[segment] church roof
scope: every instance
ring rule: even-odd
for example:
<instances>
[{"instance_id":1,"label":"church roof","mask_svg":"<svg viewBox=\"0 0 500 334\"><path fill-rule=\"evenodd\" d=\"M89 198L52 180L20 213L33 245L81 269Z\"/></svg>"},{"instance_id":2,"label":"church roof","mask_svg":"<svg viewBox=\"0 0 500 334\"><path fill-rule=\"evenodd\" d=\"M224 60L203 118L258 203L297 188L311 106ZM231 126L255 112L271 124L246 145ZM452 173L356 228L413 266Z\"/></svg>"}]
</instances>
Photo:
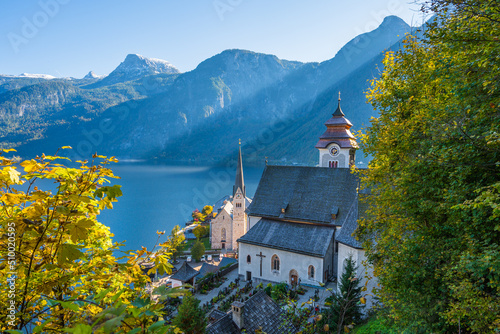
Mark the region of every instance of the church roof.
<instances>
[{"instance_id":1,"label":"church roof","mask_svg":"<svg viewBox=\"0 0 500 334\"><path fill-rule=\"evenodd\" d=\"M367 194L360 193L358 200L355 201L350 212L351 217L347 221L342 227L340 231L336 237L336 241L357 249L362 249L362 243L354 238L353 234L357 227L357 219L366 217L366 212L369 206Z\"/></svg>"},{"instance_id":2,"label":"church roof","mask_svg":"<svg viewBox=\"0 0 500 334\"><path fill-rule=\"evenodd\" d=\"M243 172L242 159L241 146L241 142L240 142L238 159L238 163L236 173L235 183L233 187L233 199L235 195L238 188L240 188L244 197L246 197L246 193L245 189Z\"/></svg>"},{"instance_id":3,"label":"church roof","mask_svg":"<svg viewBox=\"0 0 500 334\"><path fill-rule=\"evenodd\" d=\"M266 166L252 202L248 209L248 214L254 216L272 218L293 221L301 221L341 226L348 217L347 215L352 204L356 197L356 191L359 181L357 176L351 173L350 169L344 168L329 168L286 166ZM335 219L332 219L332 214L335 214Z\"/></svg>"},{"instance_id":4,"label":"church roof","mask_svg":"<svg viewBox=\"0 0 500 334\"><path fill-rule=\"evenodd\" d=\"M295 333L297 330L289 321L285 320L284 311L262 290L244 302L242 307L243 327L247 333L254 333L259 330L265 333L270 334ZM225 316L206 328L206 334L237 334L242 332L232 320L232 311Z\"/></svg>"},{"instance_id":5,"label":"church roof","mask_svg":"<svg viewBox=\"0 0 500 334\"><path fill-rule=\"evenodd\" d=\"M255 245L297 253L317 257L323 257L326 255L330 242L333 238L335 230L332 226L324 226L308 224L301 224L267 219L263 218L244 235L236 241L237 242Z\"/></svg>"},{"instance_id":6,"label":"church roof","mask_svg":"<svg viewBox=\"0 0 500 334\"><path fill-rule=\"evenodd\" d=\"M343 225L335 239L339 242L357 249L362 249L361 243L352 236L357 227L358 207L358 200L354 201L348 214L350 219L347 219L345 224Z\"/></svg>"},{"instance_id":7,"label":"church roof","mask_svg":"<svg viewBox=\"0 0 500 334\"><path fill-rule=\"evenodd\" d=\"M231 198L228 194L217 201L213 206L213 210L216 212L223 209L223 208L226 204L226 203L231 201Z\"/></svg>"},{"instance_id":8,"label":"church roof","mask_svg":"<svg viewBox=\"0 0 500 334\"><path fill-rule=\"evenodd\" d=\"M187 262L184 262L180 269L173 275L170 277L171 279L183 282L187 282L194 277L198 275L198 271L197 271L190 266Z\"/></svg>"},{"instance_id":9,"label":"church roof","mask_svg":"<svg viewBox=\"0 0 500 334\"><path fill-rule=\"evenodd\" d=\"M325 126L327 127L326 131L321 135L319 140L315 147L318 148L326 148L329 144L334 143L338 144L341 148L357 148L358 146L354 137L349 129L352 127L352 123L347 119L341 109L340 104L340 98L339 96L338 106L335 112L333 113L331 118L325 122Z\"/></svg>"}]
</instances>

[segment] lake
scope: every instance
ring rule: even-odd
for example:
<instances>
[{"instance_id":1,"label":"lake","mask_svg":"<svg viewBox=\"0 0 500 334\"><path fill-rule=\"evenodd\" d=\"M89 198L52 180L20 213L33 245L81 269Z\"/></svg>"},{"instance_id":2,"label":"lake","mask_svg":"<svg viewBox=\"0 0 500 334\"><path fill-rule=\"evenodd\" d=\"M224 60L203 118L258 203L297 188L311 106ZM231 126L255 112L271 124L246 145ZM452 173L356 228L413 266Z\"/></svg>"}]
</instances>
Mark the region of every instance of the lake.
<instances>
[{"instance_id":1,"label":"lake","mask_svg":"<svg viewBox=\"0 0 500 334\"><path fill-rule=\"evenodd\" d=\"M123 249L137 250L144 246L150 249L156 240L157 236L156 231L164 231L167 233L160 240L165 241L167 236L175 225L185 226L185 222L190 220L192 211L196 208L201 210L204 205L212 205L219 199L226 195L231 194L236 172L236 164L219 167L158 164L147 162L139 162L131 163L121 162L110 166L114 173L122 178L113 182L122 185L123 196L119 198L112 210L106 209L98 216L98 220L109 227L114 235L113 240L118 242L126 240L126 245ZM253 197L264 168L244 167L244 174L247 197Z\"/></svg>"}]
</instances>

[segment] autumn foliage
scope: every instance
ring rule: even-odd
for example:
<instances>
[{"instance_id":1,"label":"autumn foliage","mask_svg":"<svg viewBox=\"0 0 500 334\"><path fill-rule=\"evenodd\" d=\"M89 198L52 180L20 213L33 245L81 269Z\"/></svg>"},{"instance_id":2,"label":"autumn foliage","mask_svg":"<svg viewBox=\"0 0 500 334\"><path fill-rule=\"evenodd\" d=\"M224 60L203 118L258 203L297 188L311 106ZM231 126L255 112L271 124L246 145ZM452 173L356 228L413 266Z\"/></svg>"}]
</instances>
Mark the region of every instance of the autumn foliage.
<instances>
[{"instance_id":1,"label":"autumn foliage","mask_svg":"<svg viewBox=\"0 0 500 334\"><path fill-rule=\"evenodd\" d=\"M364 187L372 189L370 217L360 222L357 236L362 239L381 285L379 296L391 319L401 328L416 333L457 333L460 329L467 332L492 333L500 328L500 82L500 42L500 6L496 1L429 1L424 4L437 15L425 28L424 38L408 37L401 52L387 52L381 77L373 82L367 99L381 113L361 135L363 151L374 157L363 179Z\"/></svg>"},{"instance_id":2,"label":"autumn foliage","mask_svg":"<svg viewBox=\"0 0 500 334\"><path fill-rule=\"evenodd\" d=\"M170 271L168 244L159 245L156 253L143 249L137 252L126 252L122 258L114 257L120 245L113 243L109 228L98 221L97 217L101 210L113 208L113 204L122 193L119 185L109 185L109 181L115 177L108 165L117 159L94 155L92 161L79 161L72 163L66 158L58 156L44 156L22 161L5 157L11 150L3 150L0 160L1 167L0 174L1 225L3 233L9 235L0 240L1 263L0 268L1 291L0 296L0 325L2 329L17 332L43 333L48 332L102 333L164 333L169 329L162 321L156 322L161 315L161 305L151 301L146 287L151 281L143 272L141 265L146 262L154 264L153 270ZM161 298L175 291L163 289L156 292ZM14 289L4 282L8 281L13 282ZM5 305L12 305L13 311L9 310Z\"/></svg>"}]
</instances>

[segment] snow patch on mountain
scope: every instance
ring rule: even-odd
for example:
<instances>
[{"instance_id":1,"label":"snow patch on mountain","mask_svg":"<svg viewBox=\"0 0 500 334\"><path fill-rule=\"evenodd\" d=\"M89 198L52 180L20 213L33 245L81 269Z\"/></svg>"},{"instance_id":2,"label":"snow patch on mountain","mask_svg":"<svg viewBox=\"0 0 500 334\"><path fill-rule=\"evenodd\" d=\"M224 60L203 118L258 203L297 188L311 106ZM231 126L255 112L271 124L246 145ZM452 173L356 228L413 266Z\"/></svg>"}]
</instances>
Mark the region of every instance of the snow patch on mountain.
<instances>
[{"instance_id":1,"label":"snow patch on mountain","mask_svg":"<svg viewBox=\"0 0 500 334\"><path fill-rule=\"evenodd\" d=\"M82 78L85 79L101 79L107 76L105 75L98 75L96 74L92 71L90 71L87 75Z\"/></svg>"}]
</instances>

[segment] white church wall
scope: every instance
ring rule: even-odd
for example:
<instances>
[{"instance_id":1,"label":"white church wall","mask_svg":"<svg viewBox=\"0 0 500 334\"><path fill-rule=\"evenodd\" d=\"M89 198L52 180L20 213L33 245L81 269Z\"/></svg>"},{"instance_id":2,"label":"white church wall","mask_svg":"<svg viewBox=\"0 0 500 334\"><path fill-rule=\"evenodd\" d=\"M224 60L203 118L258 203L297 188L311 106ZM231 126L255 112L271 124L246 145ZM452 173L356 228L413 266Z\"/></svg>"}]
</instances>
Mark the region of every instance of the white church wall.
<instances>
[{"instance_id":1,"label":"white church wall","mask_svg":"<svg viewBox=\"0 0 500 334\"><path fill-rule=\"evenodd\" d=\"M363 313L365 313L372 307L373 303L373 288L377 287L378 280L374 277L373 272L373 268L370 266L366 267L364 262L366 261L365 251L361 249L357 249L346 245L339 242L338 263L338 281L339 281L343 271L345 261L351 254L353 259L358 267L357 273L357 277L361 277L361 284L364 285L366 281L366 276L371 277L367 285L367 291L362 292L366 299L366 306Z\"/></svg>"},{"instance_id":2,"label":"white church wall","mask_svg":"<svg viewBox=\"0 0 500 334\"><path fill-rule=\"evenodd\" d=\"M319 286L319 282L323 283L323 274L324 270L323 263L324 259L322 258L288 252L286 251L273 249L265 247L239 243L239 273L246 281L247 275L247 271L251 272L252 279L256 280L261 279L278 283L283 282L290 284L290 271L295 270L301 283L315 286ZM274 254L280 258L280 271L273 271L271 260ZM262 261L262 276L260 276L260 257L256 256L261 252L265 257ZM314 278L309 278L308 270L310 265L314 266ZM251 256L251 263L247 263L247 255Z\"/></svg>"},{"instance_id":3,"label":"white church wall","mask_svg":"<svg viewBox=\"0 0 500 334\"><path fill-rule=\"evenodd\" d=\"M252 216L248 216L248 230L249 230L254 226L255 226L256 223L261 220L261 217Z\"/></svg>"}]
</instances>

